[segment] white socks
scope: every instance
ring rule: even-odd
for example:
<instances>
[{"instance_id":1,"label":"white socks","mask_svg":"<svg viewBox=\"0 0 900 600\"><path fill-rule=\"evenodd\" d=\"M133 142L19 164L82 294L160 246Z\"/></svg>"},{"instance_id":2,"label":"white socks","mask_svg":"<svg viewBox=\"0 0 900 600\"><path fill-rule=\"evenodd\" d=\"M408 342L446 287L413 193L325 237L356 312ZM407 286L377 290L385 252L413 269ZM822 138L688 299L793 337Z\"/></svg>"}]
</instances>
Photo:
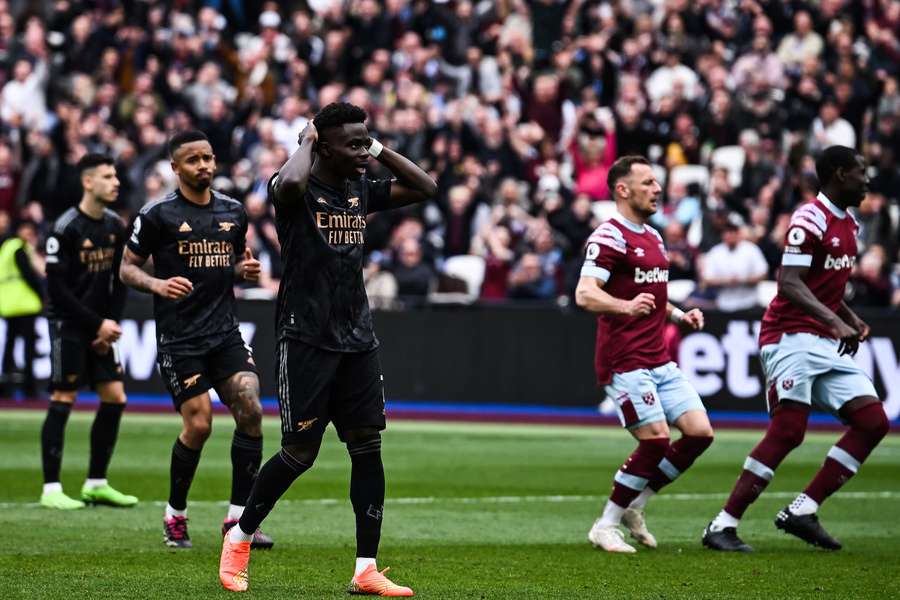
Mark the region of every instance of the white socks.
<instances>
[{"instance_id":1,"label":"white socks","mask_svg":"<svg viewBox=\"0 0 900 600\"><path fill-rule=\"evenodd\" d=\"M165 509L165 518L170 519L177 516L182 517L186 517L187 513L187 508L181 510L177 510L173 508L167 503Z\"/></svg>"},{"instance_id":2,"label":"white socks","mask_svg":"<svg viewBox=\"0 0 900 600\"><path fill-rule=\"evenodd\" d=\"M62 492L63 490L61 482L53 482L51 483L47 483L43 484L43 494L46 494L56 492Z\"/></svg>"},{"instance_id":3,"label":"white socks","mask_svg":"<svg viewBox=\"0 0 900 600\"><path fill-rule=\"evenodd\" d=\"M632 502L629 506L629 508L640 510L644 509L648 501L656 493L648 484L641 492Z\"/></svg>"},{"instance_id":4,"label":"white socks","mask_svg":"<svg viewBox=\"0 0 900 600\"><path fill-rule=\"evenodd\" d=\"M620 524L625 508L621 507L610 500L608 500L604 508L603 512L597 525L601 527L612 526L616 526Z\"/></svg>"},{"instance_id":5,"label":"white socks","mask_svg":"<svg viewBox=\"0 0 900 600\"><path fill-rule=\"evenodd\" d=\"M100 479L92 479L88 478L85 482L84 487L88 489L95 489L101 487L106 486L108 483L106 478Z\"/></svg>"},{"instance_id":6,"label":"white socks","mask_svg":"<svg viewBox=\"0 0 900 600\"><path fill-rule=\"evenodd\" d=\"M709 527L712 532L718 532L730 527L737 528L740 521L723 510L715 517Z\"/></svg>"},{"instance_id":7,"label":"white socks","mask_svg":"<svg viewBox=\"0 0 900 600\"><path fill-rule=\"evenodd\" d=\"M226 520L229 521L235 521L240 519L242 515L244 510L244 506L229 504L228 513L227 511Z\"/></svg>"},{"instance_id":8,"label":"white socks","mask_svg":"<svg viewBox=\"0 0 900 600\"><path fill-rule=\"evenodd\" d=\"M354 576L358 576L370 565L376 566L376 558L367 558L357 557L356 562Z\"/></svg>"},{"instance_id":9,"label":"white socks","mask_svg":"<svg viewBox=\"0 0 900 600\"><path fill-rule=\"evenodd\" d=\"M239 523L229 530L229 540L234 543L239 542L251 542L253 537L253 533L246 533L241 529Z\"/></svg>"},{"instance_id":10,"label":"white socks","mask_svg":"<svg viewBox=\"0 0 900 600\"><path fill-rule=\"evenodd\" d=\"M819 504L804 493L801 493L789 506L789 511L796 515L807 515L816 513L819 506Z\"/></svg>"}]
</instances>

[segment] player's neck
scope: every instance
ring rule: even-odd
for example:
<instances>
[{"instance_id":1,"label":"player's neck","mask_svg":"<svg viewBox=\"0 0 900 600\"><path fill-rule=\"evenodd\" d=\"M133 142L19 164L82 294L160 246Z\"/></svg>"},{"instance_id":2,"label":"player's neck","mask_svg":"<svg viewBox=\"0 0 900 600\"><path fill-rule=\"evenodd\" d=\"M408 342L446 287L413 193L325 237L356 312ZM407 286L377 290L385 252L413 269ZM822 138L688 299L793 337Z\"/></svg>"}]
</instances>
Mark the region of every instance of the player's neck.
<instances>
[{"instance_id":1,"label":"player's neck","mask_svg":"<svg viewBox=\"0 0 900 600\"><path fill-rule=\"evenodd\" d=\"M94 197L87 194L84 194L78 206L80 211L88 216L96 220L102 219L105 207L101 202Z\"/></svg>"},{"instance_id":2,"label":"player's neck","mask_svg":"<svg viewBox=\"0 0 900 600\"><path fill-rule=\"evenodd\" d=\"M190 186L182 185L179 181L178 188L182 196L191 203L201 206L208 205L211 201L211 191L209 187L202 190L194 190L189 187Z\"/></svg>"},{"instance_id":3,"label":"player's neck","mask_svg":"<svg viewBox=\"0 0 900 600\"><path fill-rule=\"evenodd\" d=\"M343 189L346 183L346 179L333 173L322 167L320 161L316 161L311 170L311 174L319 180L329 186L339 190Z\"/></svg>"},{"instance_id":4,"label":"player's neck","mask_svg":"<svg viewBox=\"0 0 900 600\"><path fill-rule=\"evenodd\" d=\"M635 226L642 227L646 224L647 220L646 218L632 210L626 203L617 204L617 210L620 216Z\"/></svg>"},{"instance_id":5,"label":"player's neck","mask_svg":"<svg viewBox=\"0 0 900 600\"><path fill-rule=\"evenodd\" d=\"M838 208L842 210L846 211L848 207L840 198L840 194L835 190L827 186L822 188L821 193L833 204Z\"/></svg>"}]
</instances>

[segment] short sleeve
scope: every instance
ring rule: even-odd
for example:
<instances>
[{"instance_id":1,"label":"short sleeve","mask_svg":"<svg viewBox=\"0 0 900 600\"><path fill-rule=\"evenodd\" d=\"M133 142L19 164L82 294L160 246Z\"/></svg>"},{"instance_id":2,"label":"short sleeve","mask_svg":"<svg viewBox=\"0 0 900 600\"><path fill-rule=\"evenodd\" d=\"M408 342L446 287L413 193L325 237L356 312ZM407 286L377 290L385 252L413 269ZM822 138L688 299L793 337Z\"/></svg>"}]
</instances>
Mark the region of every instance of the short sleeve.
<instances>
[{"instance_id":1,"label":"short sleeve","mask_svg":"<svg viewBox=\"0 0 900 600\"><path fill-rule=\"evenodd\" d=\"M390 208L390 199L392 179L380 179L378 180L366 180L368 194L366 212L371 213L381 211Z\"/></svg>"},{"instance_id":2,"label":"short sleeve","mask_svg":"<svg viewBox=\"0 0 900 600\"><path fill-rule=\"evenodd\" d=\"M128 240L127 246L131 251L140 256L145 258L151 255L157 248L159 241L159 229L153 217L149 212L138 214L133 223L131 235Z\"/></svg>"},{"instance_id":3,"label":"short sleeve","mask_svg":"<svg viewBox=\"0 0 900 600\"><path fill-rule=\"evenodd\" d=\"M581 277L591 277L606 282L609 278L617 263L625 258L627 246L622 232L610 223L604 223L587 240L584 252L584 262L580 273Z\"/></svg>"},{"instance_id":4,"label":"short sleeve","mask_svg":"<svg viewBox=\"0 0 900 600\"><path fill-rule=\"evenodd\" d=\"M812 203L799 207L793 214L785 238L785 247L782 262L782 266L790 266L807 267L811 266L814 252L816 247L821 241L827 228L827 222L824 213Z\"/></svg>"},{"instance_id":5,"label":"short sleeve","mask_svg":"<svg viewBox=\"0 0 900 600\"><path fill-rule=\"evenodd\" d=\"M48 273L59 273L63 274L67 272L70 261L71 250L68 238L64 232L52 231L48 237L45 246L46 263Z\"/></svg>"}]
</instances>

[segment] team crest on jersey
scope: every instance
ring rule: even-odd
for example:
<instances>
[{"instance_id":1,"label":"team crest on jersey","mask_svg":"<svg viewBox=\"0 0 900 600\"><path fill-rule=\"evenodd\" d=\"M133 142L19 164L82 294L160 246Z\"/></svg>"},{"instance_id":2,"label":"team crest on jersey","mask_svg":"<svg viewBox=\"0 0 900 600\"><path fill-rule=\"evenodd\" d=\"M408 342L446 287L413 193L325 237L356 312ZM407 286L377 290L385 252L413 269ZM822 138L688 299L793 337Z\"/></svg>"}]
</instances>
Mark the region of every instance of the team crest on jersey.
<instances>
[{"instance_id":1,"label":"team crest on jersey","mask_svg":"<svg viewBox=\"0 0 900 600\"><path fill-rule=\"evenodd\" d=\"M317 200L318 203L323 205L327 205L327 201L322 197L319 197Z\"/></svg>"},{"instance_id":2,"label":"team crest on jersey","mask_svg":"<svg viewBox=\"0 0 900 600\"><path fill-rule=\"evenodd\" d=\"M183 233L192 231L192 229L189 224L185 221L184 220L180 226L179 225L178 231Z\"/></svg>"},{"instance_id":3,"label":"team crest on jersey","mask_svg":"<svg viewBox=\"0 0 900 600\"><path fill-rule=\"evenodd\" d=\"M234 223L230 222L220 222L219 225L219 231L230 232L230 231L235 225Z\"/></svg>"},{"instance_id":4,"label":"team crest on jersey","mask_svg":"<svg viewBox=\"0 0 900 600\"><path fill-rule=\"evenodd\" d=\"M115 235L113 234L109 234L109 243L114 243L115 241Z\"/></svg>"},{"instance_id":5,"label":"team crest on jersey","mask_svg":"<svg viewBox=\"0 0 900 600\"><path fill-rule=\"evenodd\" d=\"M359 206L359 198L357 197L352 197L348 199L348 204L350 208L355 208Z\"/></svg>"},{"instance_id":6,"label":"team crest on jersey","mask_svg":"<svg viewBox=\"0 0 900 600\"><path fill-rule=\"evenodd\" d=\"M655 397L653 393L654 392L648 392L643 394L642 399L645 404L649 406L652 406L655 402Z\"/></svg>"},{"instance_id":7,"label":"team crest on jersey","mask_svg":"<svg viewBox=\"0 0 900 600\"><path fill-rule=\"evenodd\" d=\"M82 248L88 249L94 247L94 245L90 239L85 239L82 244Z\"/></svg>"},{"instance_id":8,"label":"team crest on jersey","mask_svg":"<svg viewBox=\"0 0 900 600\"><path fill-rule=\"evenodd\" d=\"M793 388L794 384L793 379L784 379L782 382L782 388L785 390L789 390Z\"/></svg>"},{"instance_id":9,"label":"team crest on jersey","mask_svg":"<svg viewBox=\"0 0 900 600\"><path fill-rule=\"evenodd\" d=\"M832 237L831 239L831 243L833 247L838 247L840 244L840 239L837 237Z\"/></svg>"},{"instance_id":10,"label":"team crest on jersey","mask_svg":"<svg viewBox=\"0 0 900 600\"><path fill-rule=\"evenodd\" d=\"M639 247L637 248L635 248L635 253L637 257L644 257L645 253L644 249Z\"/></svg>"}]
</instances>

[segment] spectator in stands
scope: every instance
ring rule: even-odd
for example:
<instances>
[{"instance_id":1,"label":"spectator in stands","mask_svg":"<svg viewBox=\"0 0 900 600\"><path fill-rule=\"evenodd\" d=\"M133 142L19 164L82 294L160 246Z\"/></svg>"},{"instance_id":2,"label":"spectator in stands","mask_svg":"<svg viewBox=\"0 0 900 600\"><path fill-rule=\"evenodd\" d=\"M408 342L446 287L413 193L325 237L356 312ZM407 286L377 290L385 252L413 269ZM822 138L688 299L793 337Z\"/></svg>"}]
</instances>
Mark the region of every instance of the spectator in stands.
<instances>
[{"instance_id":1,"label":"spectator in stands","mask_svg":"<svg viewBox=\"0 0 900 600\"><path fill-rule=\"evenodd\" d=\"M813 28L813 21L808 11L800 10L794 14L794 31L783 37L778 47L777 55L789 73L797 73L804 62L811 59L818 59L822 52L824 45L822 38Z\"/></svg>"},{"instance_id":2,"label":"spectator in stands","mask_svg":"<svg viewBox=\"0 0 900 600\"><path fill-rule=\"evenodd\" d=\"M849 283L849 301L852 306L877 307L888 307L891 303L893 290L890 277L886 270L886 251L881 245L872 245L860 258Z\"/></svg>"},{"instance_id":3,"label":"spectator in stands","mask_svg":"<svg viewBox=\"0 0 900 600\"><path fill-rule=\"evenodd\" d=\"M547 274L542 264L540 256L529 251L523 255L509 275L509 297L514 299L543 300L553 299L556 294L556 283L551 275Z\"/></svg>"},{"instance_id":4,"label":"spectator in stands","mask_svg":"<svg viewBox=\"0 0 900 600\"><path fill-rule=\"evenodd\" d=\"M857 140L856 132L851 124L840 116L839 108L834 97L826 97L822 104L818 116L813 122L809 141L811 150L816 152L833 145L840 145L855 148Z\"/></svg>"},{"instance_id":5,"label":"spectator in stands","mask_svg":"<svg viewBox=\"0 0 900 600\"><path fill-rule=\"evenodd\" d=\"M422 301L432 288L435 278L433 270L423 259L423 254L420 242L412 237L407 237L401 242L391 271L397 283L397 295L407 303L417 303Z\"/></svg>"},{"instance_id":6,"label":"spectator in stands","mask_svg":"<svg viewBox=\"0 0 900 600\"><path fill-rule=\"evenodd\" d=\"M722 242L712 248L704 257L702 272L702 286L715 291L715 303L719 310L730 312L748 309L756 305L755 285L759 282L765 280L769 272L768 264L759 248L753 242L742 238L740 220L733 216L725 222L722 234Z\"/></svg>"}]
</instances>

